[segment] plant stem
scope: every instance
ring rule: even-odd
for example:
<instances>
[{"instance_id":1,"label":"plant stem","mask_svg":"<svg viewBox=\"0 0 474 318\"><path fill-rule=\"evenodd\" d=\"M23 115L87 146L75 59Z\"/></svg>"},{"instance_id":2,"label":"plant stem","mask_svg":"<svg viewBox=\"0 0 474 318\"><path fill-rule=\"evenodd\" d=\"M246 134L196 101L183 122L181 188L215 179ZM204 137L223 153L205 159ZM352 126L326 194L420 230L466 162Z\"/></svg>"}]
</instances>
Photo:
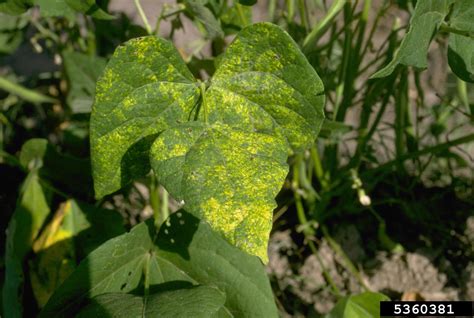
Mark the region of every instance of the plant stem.
<instances>
[{"instance_id":1,"label":"plant stem","mask_svg":"<svg viewBox=\"0 0 474 318\"><path fill-rule=\"evenodd\" d=\"M165 222L168 219L169 215L168 195L168 192L163 188L162 202L161 207L161 213L160 215L161 219L161 223Z\"/></svg>"},{"instance_id":2,"label":"plant stem","mask_svg":"<svg viewBox=\"0 0 474 318\"><path fill-rule=\"evenodd\" d=\"M134 0L135 5L140 16L144 24L146 30L149 35L153 34L152 33L152 29L144 12L139 0Z\"/></svg>"},{"instance_id":3,"label":"plant stem","mask_svg":"<svg viewBox=\"0 0 474 318\"><path fill-rule=\"evenodd\" d=\"M440 26L440 31L443 32L452 33L464 36L469 37L474 39L474 32L462 30L457 29L452 27L445 23L442 23Z\"/></svg>"},{"instance_id":4,"label":"plant stem","mask_svg":"<svg viewBox=\"0 0 474 318\"><path fill-rule=\"evenodd\" d=\"M314 230L311 226L306 217L302 201L301 196L298 191L299 187L299 177L300 171L298 168L298 162L304 159L300 154L296 159L296 164L294 168L293 177L294 196L298 219L302 227L306 242L307 242L309 247L312 252L316 257L322 269L323 275L328 283L331 287L333 292L338 298L341 297L341 293L326 269L326 268L319 255L318 251L313 242L312 238L315 234Z\"/></svg>"},{"instance_id":5,"label":"plant stem","mask_svg":"<svg viewBox=\"0 0 474 318\"><path fill-rule=\"evenodd\" d=\"M298 7L301 23L306 32L309 28L308 18L306 10L305 0L298 0Z\"/></svg>"},{"instance_id":6,"label":"plant stem","mask_svg":"<svg viewBox=\"0 0 474 318\"><path fill-rule=\"evenodd\" d=\"M400 162L411 159L419 157L426 154L437 153L445 150L451 147L460 145L465 143L474 142L474 133L467 135L448 142L430 147L425 148L418 151L413 152L404 154L393 160L379 166L367 172L368 173L378 172L379 171L384 170L398 164Z\"/></svg>"},{"instance_id":7,"label":"plant stem","mask_svg":"<svg viewBox=\"0 0 474 318\"><path fill-rule=\"evenodd\" d=\"M240 19L242 24L244 27L248 25L247 22L242 6L243 5L241 5L237 3L236 5L239 18Z\"/></svg>"},{"instance_id":8,"label":"plant stem","mask_svg":"<svg viewBox=\"0 0 474 318\"><path fill-rule=\"evenodd\" d=\"M359 272L355 266L341 247L329 234L328 229L324 226L322 226L322 229L324 237L328 242L333 251L340 256L345 264L343 264L346 269L347 270L356 278L365 291L370 291L370 290L363 280Z\"/></svg>"},{"instance_id":9,"label":"plant stem","mask_svg":"<svg viewBox=\"0 0 474 318\"><path fill-rule=\"evenodd\" d=\"M201 104L202 109L203 113L203 118L205 123L209 122L208 121L207 112L206 106L207 107L205 100L206 88L206 86L205 82L201 82L200 88L201 92L202 103Z\"/></svg>"},{"instance_id":10,"label":"plant stem","mask_svg":"<svg viewBox=\"0 0 474 318\"><path fill-rule=\"evenodd\" d=\"M21 98L22 99L35 104L46 103L53 103L57 102L57 100L48 96L42 94L24 87L9 80L3 77L0 77L0 89L8 92Z\"/></svg>"},{"instance_id":11,"label":"plant stem","mask_svg":"<svg viewBox=\"0 0 474 318\"><path fill-rule=\"evenodd\" d=\"M150 251L151 252L147 253L147 257L146 257L143 270L144 278L144 294L145 298L149 295L150 277L150 260L152 256L152 252Z\"/></svg>"},{"instance_id":12,"label":"plant stem","mask_svg":"<svg viewBox=\"0 0 474 318\"><path fill-rule=\"evenodd\" d=\"M150 185L150 204L152 208L155 221L155 226L158 227L162 224L162 222L160 214L160 205L159 188L155 175L152 175Z\"/></svg>"}]
</instances>

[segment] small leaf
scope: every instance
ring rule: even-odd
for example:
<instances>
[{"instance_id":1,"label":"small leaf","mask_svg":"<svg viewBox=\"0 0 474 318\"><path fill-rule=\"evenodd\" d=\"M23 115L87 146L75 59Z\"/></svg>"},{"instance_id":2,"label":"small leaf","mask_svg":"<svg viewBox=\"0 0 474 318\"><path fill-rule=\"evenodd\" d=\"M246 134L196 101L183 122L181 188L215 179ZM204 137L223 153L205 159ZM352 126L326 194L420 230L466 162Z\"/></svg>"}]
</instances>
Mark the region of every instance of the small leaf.
<instances>
[{"instance_id":1,"label":"small leaf","mask_svg":"<svg viewBox=\"0 0 474 318\"><path fill-rule=\"evenodd\" d=\"M376 318L380 317L380 301L391 300L386 296L380 293L366 292L361 294L348 296L341 299L337 303L330 313L325 316L327 318Z\"/></svg>"},{"instance_id":2,"label":"small leaf","mask_svg":"<svg viewBox=\"0 0 474 318\"><path fill-rule=\"evenodd\" d=\"M371 78L379 78L389 76L395 69L397 65L402 64L406 66L411 66L422 69L427 68L427 55L429 46L434 35L449 12L449 7L455 0L426 0L417 2L414 13L410 21L410 25L409 30L402 40L400 47L391 62L386 66L371 76Z\"/></svg>"},{"instance_id":3,"label":"small leaf","mask_svg":"<svg viewBox=\"0 0 474 318\"><path fill-rule=\"evenodd\" d=\"M287 33L277 26L269 23L258 23L245 28L236 37L225 53L212 79L210 88L206 91L205 108L209 110L209 122L220 121L231 126L236 126L253 131L283 135L288 141L294 151L300 151L311 146L319 133L324 117L323 109L325 100L323 83L295 43Z\"/></svg>"},{"instance_id":4,"label":"small leaf","mask_svg":"<svg viewBox=\"0 0 474 318\"><path fill-rule=\"evenodd\" d=\"M76 52L64 52L63 56L65 71L69 85L69 92L67 98L68 103L74 113L90 113L94 97L97 79L102 73L105 67L106 63L105 59L95 56L91 56Z\"/></svg>"},{"instance_id":5,"label":"small leaf","mask_svg":"<svg viewBox=\"0 0 474 318\"><path fill-rule=\"evenodd\" d=\"M257 0L239 0L238 2L243 5L248 6L252 6L257 3Z\"/></svg>"},{"instance_id":6,"label":"small leaf","mask_svg":"<svg viewBox=\"0 0 474 318\"><path fill-rule=\"evenodd\" d=\"M23 13L29 9L32 5L31 1L29 0L3 0L1 1L0 2L0 12L2 12L11 15L19 15Z\"/></svg>"},{"instance_id":7,"label":"small leaf","mask_svg":"<svg viewBox=\"0 0 474 318\"><path fill-rule=\"evenodd\" d=\"M115 293L99 295L92 299L92 303L79 313L78 317L145 317L168 317L172 318L179 317L208 318L216 314L225 302L225 295L216 288L205 286L197 286L189 288L152 294L146 297L137 296L126 294Z\"/></svg>"},{"instance_id":8,"label":"small leaf","mask_svg":"<svg viewBox=\"0 0 474 318\"><path fill-rule=\"evenodd\" d=\"M224 37L224 34L221 28L220 23L216 18L210 9L209 9L204 5L198 1L194 0L185 1L186 8L189 14L196 20L202 23L208 34L211 39Z\"/></svg>"},{"instance_id":9,"label":"small leaf","mask_svg":"<svg viewBox=\"0 0 474 318\"><path fill-rule=\"evenodd\" d=\"M35 0L37 5L40 7L40 12L42 17L65 17L70 20L74 20L75 11L67 4L66 0Z\"/></svg>"},{"instance_id":10,"label":"small leaf","mask_svg":"<svg viewBox=\"0 0 474 318\"><path fill-rule=\"evenodd\" d=\"M449 37L448 56L448 61L451 69L459 78L467 82L474 83L474 7L472 1L468 0L459 0L454 4L450 19L450 27L470 34L472 36L467 36L451 33Z\"/></svg>"},{"instance_id":11,"label":"small leaf","mask_svg":"<svg viewBox=\"0 0 474 318\"><path fill-rule=\"evenodd\" d=\"M199 97L199 90L192 75L171 43L167 41L153 36L149 36L132 40L117 48L97 84L95 101L91 118L91 154L93 166L94 185L97 199L116 191L136 178L146 175L149 171L148 151L156 135L170 126L188 120Z\"/></svg>"},{"instance_id":12,"label":"small leaf","mask_svg":"<svg viewBox=\"0 0 474 318\"><path fill-rule=\"evenodd\" d=\"M272 212L276 205L275 198L282 186L288 172L287 157L287 145L284 139L262 133L245 131L216 123L210 126L200 122L189 122L164 131L156 140L151 149L151 164L160 183L178 200L184 200L186 209L206 221L232 244L251 254L259 256L263 262L267 262L267 244L272 224Z\"/></svg>"},{"instance_id":13,"label":"small leaf","mask_svg":"<svg viewBox=\"0 0 474 318\"><path fill-rule=\"evenodd\" d=\"M14 52L22 42L24 33L23 28L28 24L28 19L26 15L16 16L11 16L6 14L0 13L0 54L10 54Z\"/></svg>"},{"instance_id":14,"label":"small leaf","mask_svg":"<svg viewBox=\"0 0 474 318\"><path fill-rule=\"evenodd\" d=\"M54 294L39 317L73 317L87 300L106 293L128 293L133 291L139 296L144 289L142 284L144 271L150 286L150 291L155 292L191 285L213 285L226 295L225 305L219 312L219 316L226 317L277 317L277 312L269 282L260 260L243 252L227 243L220 235L212 231L208 224L183 211L178 211L170 216L157 235L153 222L142 223L136 226L128 233L110 240L92 252L79 266L76 270Z\"/></svg>"},{"instance_id":15,"label":"small leaf","mask_svg":"<svg viewBox=\"0 0 474 318\"><path fill-rule=\"evenodd\" d=\"M107 20L115 19L115 17L109 14L98 6L95 0L59 0L61 1L65 1L69 6L71 8L78 12L80 12L92 16L93 18Z\"/></svg>"},{"instance_id":16,"label":"small leaf","mask_svg":"<svg viewBox=\"0 0 474 318\"><path fill-rule=\"evenodd\" d=\"M90 161L86 159L83 159L59 153L56 150L46 139L34 138L29 140L22 146L22 150L20 156L20 162L25 169L30 169L39 168L39 174L42 178L60 185L62 189L75 194L86 194L90 195L90 189L92 185Z\"/></svg>"},{"instance_id":17,"label":"small leaf","mask_svg":"<svg viewBox=\"0 0 474 318\"><path fill-rule=\"evenodd\" d=\"M7 317L22 317L22 299L24 278L23 267L24 258L31 249L33 241L37 236L50 211L47 198L39 182L37 171L33 170L28 175L22 186L19 201L8 226L6 240L5 265L5 281L3 287L3 298L2 296L4 315Z\"/></svg>"}]
</instances>

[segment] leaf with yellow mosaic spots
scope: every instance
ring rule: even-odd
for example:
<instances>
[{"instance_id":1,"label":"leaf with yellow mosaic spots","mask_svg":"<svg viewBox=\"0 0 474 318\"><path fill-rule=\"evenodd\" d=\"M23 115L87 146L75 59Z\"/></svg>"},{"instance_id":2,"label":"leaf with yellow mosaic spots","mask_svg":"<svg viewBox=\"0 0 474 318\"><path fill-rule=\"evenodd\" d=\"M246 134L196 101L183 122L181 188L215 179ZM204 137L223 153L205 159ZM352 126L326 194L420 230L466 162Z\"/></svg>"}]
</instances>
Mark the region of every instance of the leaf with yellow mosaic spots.
<instances>
[{"instance_id":1,"label":"leaf with yellow mosaic spots","mask_svg":"<svg viewBox=\"0 0 474 318\"><path fill-rule=\"evenodd\" d=\"M116 191L136 178L146 175L150 171L148 156L149 148L157 135L169 126L188 120L199 98L199 89L193 76L171 43L157 37L150 36L131 40L117 48L97 83L95 100L92 112L90 125L91 133L91 152L95 192L97 199Z\"/></svg>"},{"instance_id":2,"label":"leaf with yellow mosaic spots","mask_svg":"<svg viewBox=\"0 0 474 318\"><path fill-rule=\"evenodd\" d=\"M155 141L151 150L151 165L159 180L176 199L184 200L186 210L207 221L211 227L225 237L230 243L251 254L259 256L265 263L268 259L267 254L267 244L272 224L272 212L276 205L275 198L282 186L288 172L287 157L288 144L284 138L259 132L251 132L219 123L210 125L200 122L190 122L166 130Z\"/></svg>"},{"instance_id":3,"label":"leaf with yellow mosaic spots","mask_svg":"<svg viewBox=\"0 0 474 318\"><path fill-rule=\"evenodd\" d=\"M206 92L205 107L209 111L208 118L210 122L218 121L245 129L277 134L284 136L288 141L293 151L300 151L312 145L318 134L324 118L323 108L325 99L323 83L296 44L286 32L276 25L269 23L258 23L243 29L227 49L211 81L211 85Z\"/></svg>"}]
</instances>

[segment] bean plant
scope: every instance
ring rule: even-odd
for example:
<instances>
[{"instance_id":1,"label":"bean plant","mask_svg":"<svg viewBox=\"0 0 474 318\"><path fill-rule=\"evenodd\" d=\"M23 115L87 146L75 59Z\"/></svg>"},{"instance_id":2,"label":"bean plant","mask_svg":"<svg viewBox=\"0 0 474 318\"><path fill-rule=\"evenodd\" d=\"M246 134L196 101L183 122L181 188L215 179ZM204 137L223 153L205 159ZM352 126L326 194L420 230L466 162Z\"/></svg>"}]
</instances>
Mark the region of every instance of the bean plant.
<instances>
[{"instance_id":1,"label":"bean plant","mask_svg":"<svg viewBox=\"0 0 474 318\"><path fill-rule=\"evenodd\" d=\"M472 207L473 159L474 5L471 0L376 1L326 0L251 1L183 0L160 5L157 12L146 9L139 0L130 1L137 18L111 10L114 0L0 0L0 109L0 153L2 229L6 231L2 261L2 314L7 317L266 317L315 315L295 302L269 272L269 241L275 231L288 230L299 246L298 255L288 258L301 260L313 254L320 265L326 289L333 295L336 305L321 317L377 317L379 302L393 296L371 288L359 268L331 234L342 218L354 216L371 224L365 233L373 240L369 243L389 253L402 253L409 243L399 240L382 208L396 206L400 216L419 217L402 196L422 183L454 189L460 200ZM437 103L432 107L428 93L432 64L429 59L437 45L450 69L445 91L436 95ZM334 280L319 253L324 239L346 272L357 282L360 294L349 294ZM35 56L42 56L50 66L32 65L41 69L24 76L15 66L24 46ZM200 35L183 47L178 40L191 29ZM265 12L265 18L251 17L256 12Z\"/></svg>"}]
</instances>

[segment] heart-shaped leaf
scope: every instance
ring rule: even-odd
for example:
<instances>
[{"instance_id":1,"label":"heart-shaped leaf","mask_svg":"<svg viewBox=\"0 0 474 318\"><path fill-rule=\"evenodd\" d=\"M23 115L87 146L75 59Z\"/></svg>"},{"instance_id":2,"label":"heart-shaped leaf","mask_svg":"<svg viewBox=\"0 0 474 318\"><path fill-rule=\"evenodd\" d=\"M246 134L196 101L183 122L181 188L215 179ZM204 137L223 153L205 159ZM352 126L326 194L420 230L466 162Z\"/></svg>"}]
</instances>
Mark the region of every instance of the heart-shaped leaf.
<instances>
[{"instance_id":1,"label":"heart-shaped leaf","mask_svg":"<svg viewBox=\"0 0 474 318\"><path fill-rule=\"evenodd\" d=\"M116 191L134 179L144 175L149 172L148 150L156 135L171 125L188 120L199 97L199 90L192 75L170 42L156 37L151 36L131 40L116 50L97 84L96 93L91 119L91 154L93 165L94 184L97 198Z\"/></svg>"},{"instance_id":2,"label":"heart-shaped leaf","mask_svg":"<svg viewBox=\"0 0 474 318\"><path fill-rule=\"evenodd\" d=\"M227 242L206 223L183 211L178 211L170 216L157 234L153 222L142 223L136 226L128 233L110 240L92 252L79 266L76 270L54 294L42 312L41 317L71 317L78 313L83 305L96 296L107 293L133 293L137 295L143 294L145 287L142 282L149 284L149 288L152 293L179 289L196 285L216 286L225 296L225 305L219 311L219 317L277 317L277 312L272 293L264 268L259 259L241 251Z\"/></svg>"},{"instance_id":3,"label":"heart-shaped leaf","mask_svg":"<svg viewBox=\"0 0 474 318\"><path fill-rule=\"evenodd\" d=\"M185 209L210 223L211 227L219 232L231 243L247 252L259 256L265 263L267 260L267 243L272 225L272 211L276 207L275 198L282 186L289 169L286 163L288 147L284 139L262 133L245 131L217 123L210 125L200 122L191 122L166 130L156 139L151 151L151 163L160 183L176 198L185 202Z\"/></svg>"},{"instance_id":4,"label":"heart-shaped leaf","mask_svg":"<svg viewBox=\"0 0 474 318\"><path fill-rule=\"evenodd\" d=\"M324 88L321 80L289 35L277 26L269 23L258 23L245 28L239 33L222 58L215 74L209 83L196 83L184 63L170 43L155 37L147 37L130 41L116 50L97 86L91 122L91 146L96 196L101 197L114 191L149 171L149 165L145 162L151 145L158 135L170 127L168 132L159 137L150 159L153 164L159 180L176 199L184 199L187 210L206 220L232 243L266 260L266 247L275 205L274 199L285 179L287 172L286 160L289 154L306 149L313 143L319 132L324 118ZM192 120L202 123L179 125ZM187 135L186 129L196 130Z\"/></svg>"},{"instance_id":5,"label":"heart-shaped leaf","mask_svg":"<svg viewBox=\"0 0 474 318\"><path fill-rule=\"evenodd\" d=\"M92 299L92 303L82 310L78 316L86 318L93 317L138 317L147 318L158 317L163 318L167 317L171 318L182 317L205 318L212 317L221 309L225 302L225 295L216 288L205 286L198 286L194 287L186 288L170 291L166 291L142 297L129 294L114 293L99 295Z\"/></svg>"}]
</instances>

